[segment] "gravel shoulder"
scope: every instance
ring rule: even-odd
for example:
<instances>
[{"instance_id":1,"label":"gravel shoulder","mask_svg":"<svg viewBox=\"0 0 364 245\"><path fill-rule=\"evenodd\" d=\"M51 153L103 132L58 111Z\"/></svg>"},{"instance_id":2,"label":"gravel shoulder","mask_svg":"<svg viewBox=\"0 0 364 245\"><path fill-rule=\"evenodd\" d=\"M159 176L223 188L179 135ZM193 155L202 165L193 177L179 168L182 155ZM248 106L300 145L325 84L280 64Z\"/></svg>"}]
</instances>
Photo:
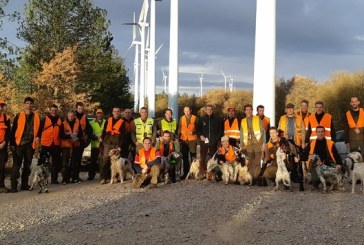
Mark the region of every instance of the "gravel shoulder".
<instances>
[{"instance_id":1,"label":"gravel shoulder","mask_svg":"<svg viewBox=\"0 0 364 245\"><path fill-rule=\"evenodd\" d=\"M0 194L0 244L175 244L294 244L364 244L363 230L364 226L364 195L337 191L324 194L317 191L310 191L308 185L305 192L298 192L298 185L292 193L285 190L274 192L272 187L253 187L233 185L225 186L222 182L194 181L159 186L155 189L143 189L136 191L130 189L130 183L107 185L100 185L95 181L64 186L51 184L49 194L39 194L35 191L31 192L24 191L12 194Z\"/></svg>"}]
</instances>

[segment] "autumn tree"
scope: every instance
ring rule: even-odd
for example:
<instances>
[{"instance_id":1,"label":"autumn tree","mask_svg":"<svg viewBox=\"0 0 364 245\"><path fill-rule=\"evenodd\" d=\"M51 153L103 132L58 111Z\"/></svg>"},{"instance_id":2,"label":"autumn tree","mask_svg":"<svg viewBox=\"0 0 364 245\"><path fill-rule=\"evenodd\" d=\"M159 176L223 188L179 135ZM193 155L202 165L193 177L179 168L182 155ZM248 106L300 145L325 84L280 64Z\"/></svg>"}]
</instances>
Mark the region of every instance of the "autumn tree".
<instances>
[{"instance_id":1,"label":"autumn tree","mask_svg":"<svg viewBox=\"0 0 364 245\"><path fill-rule=\"evenodd\" d=\"M313 112L314 105L316 101L320 99L317 91L319 86L315 80L302 76L296 76L292 78L291 83L292 83L289 92L286 99L287 103L292 103L294 104L296 108L294 109L299 110L300 108L300 101L305 100L309 101L309 111Z\"/></svg>"}]
</instances>

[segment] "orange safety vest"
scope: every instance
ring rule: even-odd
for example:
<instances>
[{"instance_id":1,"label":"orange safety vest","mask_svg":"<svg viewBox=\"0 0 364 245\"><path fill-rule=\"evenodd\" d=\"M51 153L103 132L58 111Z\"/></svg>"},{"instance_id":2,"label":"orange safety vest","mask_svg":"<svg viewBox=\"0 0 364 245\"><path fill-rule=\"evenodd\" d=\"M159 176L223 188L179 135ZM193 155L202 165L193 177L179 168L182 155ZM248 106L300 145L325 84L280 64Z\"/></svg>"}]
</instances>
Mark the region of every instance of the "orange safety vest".
<instances>
[{"instance_id":1,"label":"orange safety vest","mask_svg":"<svg viewBox=\"0 0 364 245\"><path fill-rule=\"evenodd\" d=\"M329 140L331 140L331 123L332 117L330 114L326 113L325 113L319 124L317 121L315 114L310 115L309 118L309 123L311 126L311 130L312 130L310 138L310 140L317 139L316 129L318 126L322 126L325 127L325 138Z\"/></svg>"},{"instance_id":2,"label":"orange safety vest","mask_svg":"<svg viewBox=\"0 0 364 245\"><path fill-rule=\"evenodd\" d=\"M5 140L6 131L8 127L6 126L6 122L11 118L5 114L4 114L0 116L0 120L3 120L1 121L0 122L0 143L3 143Z\"/></svg>"},{"instance_id":3,"label":"orange safety vest","mask_svg":"<svg viewBox=\"0 0 364 245\"><path fill-rule=\"evenodd\" d=\"M300 116L303 118L304 126L306 130L308 130L309 116L311 115L310 111L309 113L308 111L304 119L303 117L302 117L301 112L302 111L299 111L295 113L297 114L295 115Z\"/></svg>"},{"instance_id":4,"label":"orange safety vest","mask_svg":"<svg viewBox=\"0 0 364 245\"><path fill-rule=\"evenodd\" d=\"M226 152L224 147L220 147L220 151L223 156L224 154L226 161L227 159L227 162L231 164L236 158L236 155L235 155L233 147L230 145L229 144L228 152Z\"/></svg>"},{"instance_id":5,"label":"orange safety vest","mask_svg":"<svg viewBox=\"0 0 364 245\"><path fill-rule=\"evenodd\" d=\"M302 117L296 115L295 118L296 129L295 142L297 145L301 145L302 143L302 130L301 125L302 121ZM279 130L280 128L283 132L283 137L286 137L287 135L287 123L288 123L287 119L287 115L282 115L279 122Z\"/></svg>"},{"instance_id":6,"label":"orange safety vest","mask_svg":"<svg viewBox=\"0 0 364 245\"><path fill-rule=\"evenodd\" d=\"M268 152L269 154L269 150L274 147L275 147L276 142L277 143L276 141L274 145L270 140L267 144ZM276 152L272 152L274 153L270 153L269 155L271 159L275 159L276 157L275 158L276 153L275 155Z\"/></svg>"},{"instance_id":7,"label":"orange safety vest","mask_svg":"<svg viewBox=\"0 0 364 245\"><path fill-rule=\"evenodd\" d=\"M131 121L132 123L133 121L132 119L130 122L125 120L123 120L125 124L125 131L126 133L130 133L131 131Z\"/></svg>"},{"instance_id":8,"label":"orange safety vest","mask_svg":"<svg viewBox=\"0 0 364 245\"><path fill-rule=\"evenodd\" d=\"M364 111L361 107L359 110L359 117L356 123L355 122L352 116L350 111L347 111L346 114L347 119L349 128L360 128L364 127Z\"/></svg>"},{"instance_id":9,"label":"orange safety vest","mask_svg":"<svg viewBox=\"0 0 364 245\"><path fill-rule=\"evenodd\" d=\"M16 145L20 145L22 136L24 132L26 120L26 116L25 112L20 112L18 119L17 125L17 129L15 133L15 139ZM38 113L34 112L34 116L33 119L34 121L33 126L33 131L34 139L36 138L39 130L40 124L40 117ZM39 147L38 143L35 142L35 140L33 140L32 147L33 149L37 149Z\"/></svg>"},{"instance_id":10,"label":"orange safety vest","mask_svg":"<svg viewBox=\"0 0 364 245\"><path fill-rule=\"evenodd\" d=\"M187 126L187 119L185 115L181 117L181 135L180 139L184 141L193 141L197 140L197 135L192 133L195 131L196 125L196 116L192 115L191 115L189 124Z\"/></svg>"},{"instance_id":11,"label":"orange safety vest","mask_svg":"<svg viewBox=\"0 0 364 245\"><path fill-rule=\"evenodd\" d=\"M164 144L162 140L159 144L159 149L161 156L164 156ZM172 142L170 143L169 144L169 150L168 155L172 153L174 150L174 143Z\"/></svg>"},{"instance_id":12,"label":"orange safety vest","mask_svg":"<svg viewBox=\"0 0 364 245\"><path fill-rule=\"evenodd\" d=\"M227 118L224 123L224 135L234 139L239 140L240 138L240 132L238 123L238 119L236 118L234 118L233 122L230 127L229 119Z\"/></svg>"},{"instance_id":13,"label":"orange safety vest","mask_svg":"<svg viewBox=\"0 0 364 245\"><path fill-rule=\"evenodd\" d=\"M108 120L106 131L106 133L113 135L120 135L120 128L124 121L123 121L120 117L114 125L112 125L113 117L110 117Z\"/></svg>"},{"instance_id":14,"label":"orange safety vest","mask_svg":"<svg viewBox=\"0 0 364 245\"><path fill-rule=\"evenodd\" d=\"M45 118L45 122L41 137L41 145L44 146L50 146L53 144L58 146L59 144L60 146L60 139L59 135L60 131L60 127L62 123L62 122L58 117L57 123L54 125L52 125L52 123L51 119L47 116Z\"/></svg>"},{"instance_id":15,"label":"orange safety vest","mask_svg":"<svg viewBox=\"0 0 364 245\"><path fill-rule=\"evenodd\" d=\"M268 126L270 122L270 118L269 117L265 117L265 115L263 119L261 119L263 123L264 127L266 133L270 131L269 130Z\"/></svg>"},{"instance_id":16,"label":"orange safety vest","mask_svg":"<svg viewBox=\"0 0 364 245\"><path fill-rule=\"evenodd\" d=\"M75 122L72 130L67 120L64 120L63 123L64 127L64 131L66 135L74 134L78 134L79 130L80 123L78 119L76 117ZM61 146L62 148L66 148L79 147L80 145L80 141L74 142L73 143L72 139L61 139Z\"/></svg>"},{"instance_id":17,"label":"orange safety vest","mask_svg":"<svg viewBox=\"0 0 364 245\"><path fill-rule=\"evenodd\" d=\"M332 150L332 149L334 146L334 142L330 140L326 140L327 144L327 149L330 155L332 160L336 163ZM314 151L316 143L317 140L315 139L311 141L310 146L310 155L313 155L315 152Z\"/></svg>"},{"instance_id":18,"label":"orange safety vest","mask_svg":"<svg viewBox=\"0 0 364 245\"><path fill-rule=\"evenodd\" d=\"M148 163L146 162L153 161L156 159L156 148L154 147L153 146L150 150L150 152L149 159L146 159L145 154L144 148L143 148L138 151L139 161L139 165L144 165Z\"/></svg>"}]
</instances>

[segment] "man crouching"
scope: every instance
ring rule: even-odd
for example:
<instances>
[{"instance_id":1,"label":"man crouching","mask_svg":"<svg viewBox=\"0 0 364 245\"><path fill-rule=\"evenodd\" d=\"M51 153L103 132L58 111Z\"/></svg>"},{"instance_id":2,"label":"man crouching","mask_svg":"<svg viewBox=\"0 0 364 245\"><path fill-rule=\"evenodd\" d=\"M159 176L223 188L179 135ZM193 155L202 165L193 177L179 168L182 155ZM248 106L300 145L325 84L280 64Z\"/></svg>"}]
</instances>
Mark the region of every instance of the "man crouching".
<instances>
[{"instance_id":1,"label":"man crouching","mask_svg":"<svg viewBox=\"0 0 364 245\"><path fill-rule=\"evenodd\" d=\"M143 140L143 148L138 151L135 157L134 168L136 172L136 176L132 184L133 188L138 188L142 185L149 185L149 181L151 187L156 187L158 182L158 178L160 173L160 169L161 159L159 151L154 147L152 145L152 139L146 136Z\"/></svg>"}]
</instances>

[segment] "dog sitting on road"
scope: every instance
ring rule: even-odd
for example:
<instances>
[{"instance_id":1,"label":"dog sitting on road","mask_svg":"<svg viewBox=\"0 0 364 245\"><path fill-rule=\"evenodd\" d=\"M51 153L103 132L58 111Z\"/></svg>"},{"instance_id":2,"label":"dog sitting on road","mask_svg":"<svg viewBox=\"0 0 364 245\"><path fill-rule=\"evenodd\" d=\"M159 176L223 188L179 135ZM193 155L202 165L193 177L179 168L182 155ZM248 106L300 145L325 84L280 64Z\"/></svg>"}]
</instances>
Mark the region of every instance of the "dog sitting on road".
<instances>
[{"instance_id":1,"label":"dog sitting on road","mask_svg":"<svg viewBox=\"0 0 364 245\"><path fill-rule=\"evenodd\" d=\"M362 192L364 195L364 163L362 159L361 153L357 152L352 152L348 154L346 159L345 160L345 164L347 168L349 178L351 174L352 188L351 194L355 194L355 186L357 182L357 180L361 180Z\"/></svg>"},{"instance_id":2,"label":"dog sitting on road","mask_svg":"<svg viewBox=\"0 0 364 245\"><path fill-rule=\"evenodd\" d=\"M311 167L314 167L323 186L323 193L327 193L327 182L331 183L331 185L330 192L336 186L337 186L341 189L343 189L343 181L341 174L335 167L331 167L327 165L323 164L318 164L322 161L321 160L319 156L320 155L314 154L311 157Z\"/></svg>"},{"instance_id":3,"label":"dog sitting on road","mask_svg":"<svg viewBox=\"0 0 364 245\"><path fill-rule=\"evenodd\" d=\"M235 175L234 179L238 181L241 184L248 184L252 185L252 177L248 170L248 160L245 155L241 154L243 155L237 157L236 160L237 163L235 167Z\"/></svg>"},{"instance_id":4,"label":"dog sitting on road","mask_svg":"<svg viewBox=\"0 0 364 245\"><path fill-rule=\"evenodd\" d=\"M194 159L193 160L191 164L190 169L185 179L187 182L190 176L195 179L198 179L200 174L200 160L196 158Z\"/></svg>"},{"instance_id":5,"label":"dog sitting on road","mask_svg":"<svg viewBox=\"0 0 364 245\"><path fill-rule=\"evenodd\" d=\"M110 184L113 184L115 179L117 180L117 176L119 176L121 184L126 178L127 173L130 173L131 177L131 180L134 180L134 172L132 168L132 165L129 159L123 158L121 157L120 152L118 149L111 149L109 153L111 164L111 179Z\"/></svg>"},{"instance_id":6,"label":"dog sitting on road","mask_svg":"<svg viewBox=\"0 0 364 245\"><path fill-rule=\"evenodd\" d=\"M278 147L277 151L276 152L276 159L278 168L277 169L275 181L276 184L275 191L279 189L279 183L282 181L284 185L284 186L289 187L289 188L292 192L290 175L287 169L285 161L286 157L286 154L281 147Z\"/></svg>"},{"instance_id":7,"label":"dog sitting on road","mask_svg":"<svg viewBox=\"0 0 364 245\"><path fill-rule=\"evenodd\" d=\"M30 187L29 190L33 190L35 185L39 185L40 189L38 193L42 193L44 189L44 193L48 193L48 182L49 172L50 154L47 152L40 154L39 158L34 158L31 165L31 178L32 182Z\"/></svg>"}]
</instances>

